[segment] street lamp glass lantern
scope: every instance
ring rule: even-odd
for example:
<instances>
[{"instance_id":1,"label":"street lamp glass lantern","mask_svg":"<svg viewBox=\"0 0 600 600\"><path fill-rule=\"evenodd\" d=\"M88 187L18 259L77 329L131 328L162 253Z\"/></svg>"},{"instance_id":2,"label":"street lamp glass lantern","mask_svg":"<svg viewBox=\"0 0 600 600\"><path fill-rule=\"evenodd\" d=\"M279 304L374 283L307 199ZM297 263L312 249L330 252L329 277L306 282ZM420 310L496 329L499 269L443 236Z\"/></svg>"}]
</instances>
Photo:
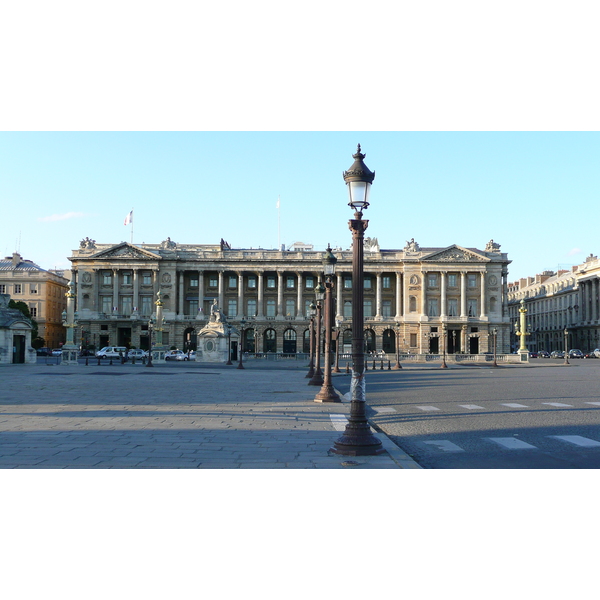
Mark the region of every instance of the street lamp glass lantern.
<instances>
[{"instance_id":1,"label":"street lamp glass lantern","mask_svg":"<svg viewBox=\"0 0 600 600\"><path fill-rule=\"evenodd\" d=\"M309 306L309 316L314 317L314 316L316 313L316 308L315 304L311 302L311 303Z\"/></svg>"},{"instance_id":2,"label":"street lamp glass lantern","mask_svg":"<svg viewBox=\"0 0 600 600\"><path fill-rule=\"evenodd\" d=\"M325 296L325 288L322 284L320 281L315 289L315 291L316 301L320 301L324 300Z\"/></svg>"},{"instance_id":3,"label":"street lamp glass lantern","mask_svg":"<svg viewBox=\"0 0 600 600\"><path fill-rule=\"evenodd\" d=\"M324 275L330 276L335 273L335 266L337 262L337 259L333 253L329 245L328 246L325 253L323 260Z\"/></svg>"},{"instance_id":4,"label":"street lamp glass lantern","mask_svg":"<svg viewBox=\"0 0 600 600\"><path fill-rule=\"evenodd\" d=\"M366 155L361 153L360 143L357 148L357 152L353 156L355 161L348 171L345 171L343 175L344 180L348 186L349 196L349 204L355 211L360 213L369 206L370 188L375 176L375 172L370 171L363 161Z\"/></svg>"}]
</instances>

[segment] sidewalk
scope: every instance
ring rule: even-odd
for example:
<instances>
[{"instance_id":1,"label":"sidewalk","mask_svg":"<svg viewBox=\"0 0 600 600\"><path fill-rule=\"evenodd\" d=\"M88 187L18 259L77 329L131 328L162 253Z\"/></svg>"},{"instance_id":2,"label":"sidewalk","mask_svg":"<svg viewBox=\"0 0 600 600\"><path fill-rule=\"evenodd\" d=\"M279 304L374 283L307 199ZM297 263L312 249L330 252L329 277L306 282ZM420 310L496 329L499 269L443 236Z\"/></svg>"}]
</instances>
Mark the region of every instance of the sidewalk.
<instances>
[{"instance_id":1,"label":"sidewalk","mask_svg":"<svg viewBox=\"0 0 600 600\"><path fill-rule=\"evenodd\" d=\"M147 367L140 364L71 366L38 364L6 366L0 372L0 468L152 468L267 469L276 468L377 469L420 468L382 433L377 433L387 452L376 457L344 457L327 453L343 430L349 410L349 403L322 404L312 401L319 388L307 385L306 370L296 365L261 368L250 363L243 371L230 366L189 362Z\"/></svg>"}]
</instances>

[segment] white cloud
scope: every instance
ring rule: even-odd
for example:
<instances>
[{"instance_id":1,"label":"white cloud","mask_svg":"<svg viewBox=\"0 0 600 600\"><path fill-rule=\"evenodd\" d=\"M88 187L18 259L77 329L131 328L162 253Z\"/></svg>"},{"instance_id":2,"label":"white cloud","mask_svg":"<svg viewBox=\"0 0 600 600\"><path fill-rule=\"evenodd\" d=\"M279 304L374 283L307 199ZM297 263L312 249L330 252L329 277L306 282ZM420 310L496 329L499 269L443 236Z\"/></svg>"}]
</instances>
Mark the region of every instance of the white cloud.
<instances>
[{"instance_id":1,"label":"white cloud","mask_svg":"<svg viewBox=\"0 0 600 600\"><path fill-rule=\"evenodd\" d=\"M68 219L84 217L84 213L80 212L70 212L62 214L56 214L44 217L39 218L36 220L43 222L52 222L66 220Z\"/></svg>"},{"instance_id":2,"label":"white cloud","mask_svg":"<svg viewBox=\"0 0 600 600\"><path fill-rule=\"evenodd\" d=\"M574 248L568 252L568 256L573 256L581 253L582 251L582 250L578 248Z\"/></svg>"}]
</instances>

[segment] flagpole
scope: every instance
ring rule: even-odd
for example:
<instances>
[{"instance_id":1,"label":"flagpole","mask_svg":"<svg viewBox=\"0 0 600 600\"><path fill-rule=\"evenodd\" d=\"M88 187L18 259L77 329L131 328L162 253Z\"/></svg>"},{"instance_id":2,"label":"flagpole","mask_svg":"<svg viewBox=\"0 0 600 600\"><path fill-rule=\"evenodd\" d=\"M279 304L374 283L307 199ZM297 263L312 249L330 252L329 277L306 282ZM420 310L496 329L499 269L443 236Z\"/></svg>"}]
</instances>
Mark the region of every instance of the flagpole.
<instances>
[{"instance_id":1,"label":"flagpole","mask_svg":"<svg viewBox=\"0 0 600 600\"><path fill-rule=\"evenodd\" d=\"M280 197L278 194L278 200L277 204L278 212L278 250L282 249L281 248L281 241L280 222Z\"/></svg>"},{"instance_id":2,"label":"flagpole","mask_svg":"<svg viewBox=\"0 0 600 600\"><path fill-rule=\"evenodd\" d=\"M133 245L133 210L134 210L132 206L131 214L132 212L131 227L131 245Z\"/></svg>"}]
</instances>

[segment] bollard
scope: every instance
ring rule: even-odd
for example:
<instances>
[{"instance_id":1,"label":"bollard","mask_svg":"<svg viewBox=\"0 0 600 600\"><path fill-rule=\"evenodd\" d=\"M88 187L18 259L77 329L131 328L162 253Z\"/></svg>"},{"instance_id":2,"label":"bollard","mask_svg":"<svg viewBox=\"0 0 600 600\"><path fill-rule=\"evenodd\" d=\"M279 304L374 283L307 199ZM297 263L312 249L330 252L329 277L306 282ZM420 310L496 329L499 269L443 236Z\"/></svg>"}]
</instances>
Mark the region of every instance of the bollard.
<instances>
[{"instance_id":1,"label":"bollard","mask_svg":"<svg viewBox=\"0 0 600 600\"><path fill-rule=\"evenodd\" d=\"M388 369L386 370L391 370L391 364L389 359L388 361Z\"/></svg>"},{"instance_id":2,"label":"bollard","mask_svg":"<svg viewBox=\"0 0 600 600\"><path fill-rule=\"evenodd\" d=\"M350 373L349 362L347 362L346 365L346 374L349 374Z\"/></svg>"},{"instance_id":3,"label":"bollard","mask_svg":"<svg viewBox=\"0 0 600 600\"><path fill-rule=\"evenodd\" d=\"M373 370L376 370L375 358L374 360L373 358Z\"/></svg>"},{"instance_id":4,"label":"bollard","mask_svg":"<svg viewBox=\"0 0 600 600\"><path fill-rule=\"evenodd\" d=\"M383 361L383 359L381 359L380 370L384 370Z\"/></svg>"},{"instance_id":5,"label":"bollard","mask_svg":"<svg viewBox=\"0 0 600 600\"><path fill-rule=\"evenodd\" d=\"M86 354L85 365L86 366L88 366L88 357Z\"/></svg>"},{"instance_id":6,"label":"bollard","mask_svg":"<svg viewBox=\"0 0 600 600\"><path fill-rule=\"evenodd\" d=\"M133 356L132 359L132 365L135 365L135 356Z\"/></svg>"},{"instance_id":7,"label":"bollard","mask_svg":"<svg viewBox=\"0 0 600 600\"><path fill-rule=\"evenodd\" d=\"M142 358L142 364L145 365L146 363L146 358L144 355Z\"/></svg>"},{"instance_id":8,"label":"bollard","mask_svg":"<svg viewBox=\"0 0 600 600\"><path fill-rule=\"evenodd\" d=\"M100 366L101 362L101 360L99 356L98 355L97 361L97 365Z\"/></svg>"},{"instance_id":9,"label":"bollard","mask_svg":"<svg viewBox=\"0 0 600 600\"><path fill-rule=\"evenodd\" d=\"M111 356L109 364L110 365L112 366L113 364L113 360Z\"/></svg>"},{"instance_id":10,"label":"bollard","mask_svg":"<svg viewBox=\"0 0 600 600\"><path fill-rule=\"evenodd\" d=\"M369 370L368 363L369 362L365 361L365 372Z\"/></svg>"}]
</instances>

